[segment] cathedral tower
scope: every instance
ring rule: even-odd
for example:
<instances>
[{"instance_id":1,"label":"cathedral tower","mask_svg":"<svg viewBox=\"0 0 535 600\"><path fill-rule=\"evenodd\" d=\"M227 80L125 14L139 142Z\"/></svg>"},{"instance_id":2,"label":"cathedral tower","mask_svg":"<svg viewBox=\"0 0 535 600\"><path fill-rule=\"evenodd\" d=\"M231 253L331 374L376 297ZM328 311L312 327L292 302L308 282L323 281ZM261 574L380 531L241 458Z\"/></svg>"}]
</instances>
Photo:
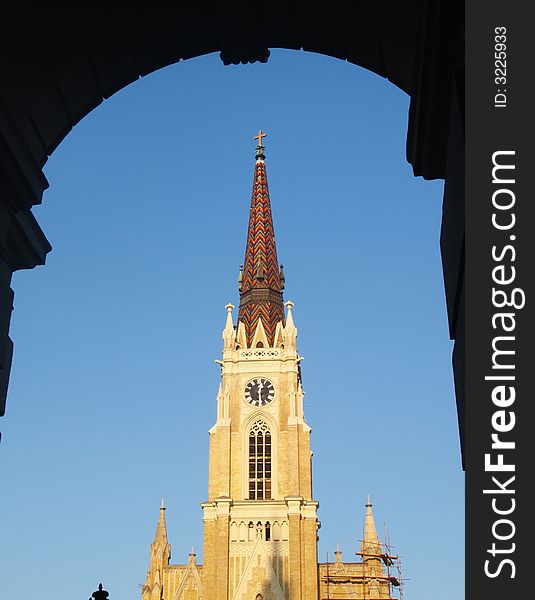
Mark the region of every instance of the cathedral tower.
<instances>
[{"instance_id":1,"label":"cathedral tower","mask_svg":"<svg viewBox=\"0 0 535 600\"><path fill-rule=\"evenodd\" d=\"M317 563L318 502L312 496L310 429L304 417L300 361L296 346L297 331L293 317L293 302L282 300L285 280L282 266L278 262L262 140L267 134L259 131L245 254L238 276L239 306L236 323L233 316L234 305L227 304L226 323L222 333L223 345L220 383L216 399L216 421L209 431L208 498L202 504L204 532L204 564L198 566L193 548L186 564L170 564L171 549L167 539L163 499L150 557L146 580L142 590L142 600L340 600L348 598L363 600L385 600L393 598L390 591L401 582L390 574L396 559L378 540L369 497L366 506L365 526L359 552L360 562L342 562L342 551L337 548L334 563Z\"/></svg>"},{"instance_id":2,"label":"cathedral tower","mask_svg":"<svg viewBox=\"0 0 535 600\"><path fill-rule=\"evenodd\" d=\"M204 592L207 598L248 600L258 594L263 598L301 600L317 597L317 502L312 499L310 429L304 419L302 390L296 340L297 333L292 314L293 303L286 302L286 316L283 305L284 274L278 263L262 141L265 134L259 131L245 258L239 277L240 303L236 327L233 322L231 304L227 305L227 321L223 333L223 359L221 363L221 382L217 398L217 419L210 432L209 477L208 500L202 506L204 513Z\"/></svg>"}]
</instances>

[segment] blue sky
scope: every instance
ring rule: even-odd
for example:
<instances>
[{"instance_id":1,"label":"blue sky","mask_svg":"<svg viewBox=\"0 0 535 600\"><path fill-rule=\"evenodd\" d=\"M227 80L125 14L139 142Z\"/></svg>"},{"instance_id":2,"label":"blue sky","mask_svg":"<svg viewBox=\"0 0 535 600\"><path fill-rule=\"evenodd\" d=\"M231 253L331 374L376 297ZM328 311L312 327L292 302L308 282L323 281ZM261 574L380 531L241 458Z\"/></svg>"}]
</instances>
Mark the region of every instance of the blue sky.
<instances>
[{"instance_id":1,"label":"blue sky","mask_svg":"<svg viewBox=\"0 0 535 600\"><path fill-rule=\"evenodd\" d=\"M1 469L0 577L6 599L70 600L88 598L101 580L113 600L140 598L161 498L165 496L172 562L184 563L193 544L202 563L201 503L207 494L208 431L215 419L215 407L226 302L238 304L237 275L244 252L254 161L254 136L260 127L265 131L266 161L279 258L286 270L285 298L293 300L305 394L305 416L312 429L314 496L320 503L319 557L323 562L339 542L345 560L356 560L367 494L371 495L379 536L387 531L402 560L407 600L461 598L464 590L464 495L439 244L443 182L414 178L404 155L409 97L384 79L348 63L312 53L272 50L269 63L224 67L216 54L189 60L153 73L115 94L79 123L50 158L45 170L51 186L35 213L53 247L46 266L14 274L15 305L11 328L15 352L0 453Z\"/></svg>"}]
</instances>

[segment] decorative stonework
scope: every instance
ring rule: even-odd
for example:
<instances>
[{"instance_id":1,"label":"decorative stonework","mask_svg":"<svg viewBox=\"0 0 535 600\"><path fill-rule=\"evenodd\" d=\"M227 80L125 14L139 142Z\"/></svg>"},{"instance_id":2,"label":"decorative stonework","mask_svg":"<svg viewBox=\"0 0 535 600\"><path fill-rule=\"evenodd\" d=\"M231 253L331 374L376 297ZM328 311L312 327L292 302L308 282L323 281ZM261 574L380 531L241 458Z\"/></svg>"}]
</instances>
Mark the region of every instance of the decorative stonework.
<instances>
[{"instance_id":1,"label":"decorative stonework","mask_svg":"<svg viewBox=\"0 0 535 600\"><path fill-rule=\"evenodd\" d=\"M238 359L241 360L274 359L279 359L279 360L285 356L284 349L270 348L264 349L256 349L238 350Z\"/></svg>"}]
</instances>

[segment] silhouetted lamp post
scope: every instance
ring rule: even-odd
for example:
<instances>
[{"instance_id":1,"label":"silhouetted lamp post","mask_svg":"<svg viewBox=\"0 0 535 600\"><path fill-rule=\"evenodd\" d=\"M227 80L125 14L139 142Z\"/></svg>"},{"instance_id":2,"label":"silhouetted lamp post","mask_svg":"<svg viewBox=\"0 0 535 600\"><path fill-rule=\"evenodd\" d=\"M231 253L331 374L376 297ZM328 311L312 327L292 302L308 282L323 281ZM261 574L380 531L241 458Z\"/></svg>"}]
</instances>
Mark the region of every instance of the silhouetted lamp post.
<instances>
[{"instance_id":1,"label":"silhouetted lamp post","mask_svg":"<svg viewBox=\"0 0 535 600\"><path fill-rule=\"evenodd\" d=\"M107 600L109 593L103 589L102 583L100 583L98 587L98 590L96 591L92 594L92 598L95 600Z\"/></svg>"}]
</instances>

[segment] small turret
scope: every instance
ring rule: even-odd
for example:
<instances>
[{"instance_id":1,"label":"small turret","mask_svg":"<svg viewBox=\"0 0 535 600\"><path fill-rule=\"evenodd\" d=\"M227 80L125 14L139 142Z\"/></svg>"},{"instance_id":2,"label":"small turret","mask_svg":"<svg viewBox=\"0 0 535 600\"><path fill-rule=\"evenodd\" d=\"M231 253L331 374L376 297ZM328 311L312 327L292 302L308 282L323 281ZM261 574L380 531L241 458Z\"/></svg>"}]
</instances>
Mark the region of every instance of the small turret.
<instances>
[{"instance_id":1,"label":"small turret","mask_svg":"<svg viewBox=\"0 0 535 600\"><path fill-rule=\"evenodd\" d=\"M235 307L230 303L225 306L227 311L227 315L225 327L222 333L222 338L224 342L224 349L230 349L234 347L236 339L236 331L233 324L232 311Z\"/></svg>"},{"instance_id":2,"label":"small turret","mask_svg":"<svg viewBox=\"0 0 535 600\"><path fill-rule=\"evenodd\" d=\"M382 546L377 534L372 511L372 506L370 496L368 495L366 510L363 539L361 543L362 560L364 564L367 575L372 578L368 585L368 591L371 597L379 597L380 588L379 580L372 579L375 577L380 577L384 576L384 571L381 558L382 552Z\"/></svg>"},{"instance_id":3,"label":"small turret","mask_svg":"<svg viewBox=\"0 0 535 600\"><path fill-rule=\"evenodd\" d=\"M363 541L362 542L362 551L371 554L381 554L381 544L377 534L372 511L372 506L370 496L368 495L366 506L365 504L366 510Z\"/></svg>"},{"instance_id":4,"label":"small turret","mask_svg":"<svg viewBox=\"0 0 535 600\"><path fill-rule=\"evenodd\" d=\"M296 349L297 328L295 326L293 318L293 312L294 303L289 300L285 302L286 310L287 308L286 317L286 321L283 332L283 342L286 349L291 349L295 351Z\"/></svg>"},{"instance_id":5,"label":"small turret","mask_svg":"<svg viewBox=\"0 0 535 600\"><path fill-rule=\"evenodd\" d=\"M155 534L154 540L154 544L159 545L167 545L167 534L165 516L165 510L164 499L162 496L162 501L161 503L159 517Z\"/></svg>"},{"instance_id":6,"label":"small turret","mask_svg":"<svg viewBox=\"0 0 535 600\"><path fill-rule=\"evenodd\" d=\"M163 568L169 564L171 553L171 548L167 539L164 499L162 499L159 516L154 538L150 551L150 562L145 583L142 590L142 600L161 600L163 592Z\"/></svg>"}]
</instances>

